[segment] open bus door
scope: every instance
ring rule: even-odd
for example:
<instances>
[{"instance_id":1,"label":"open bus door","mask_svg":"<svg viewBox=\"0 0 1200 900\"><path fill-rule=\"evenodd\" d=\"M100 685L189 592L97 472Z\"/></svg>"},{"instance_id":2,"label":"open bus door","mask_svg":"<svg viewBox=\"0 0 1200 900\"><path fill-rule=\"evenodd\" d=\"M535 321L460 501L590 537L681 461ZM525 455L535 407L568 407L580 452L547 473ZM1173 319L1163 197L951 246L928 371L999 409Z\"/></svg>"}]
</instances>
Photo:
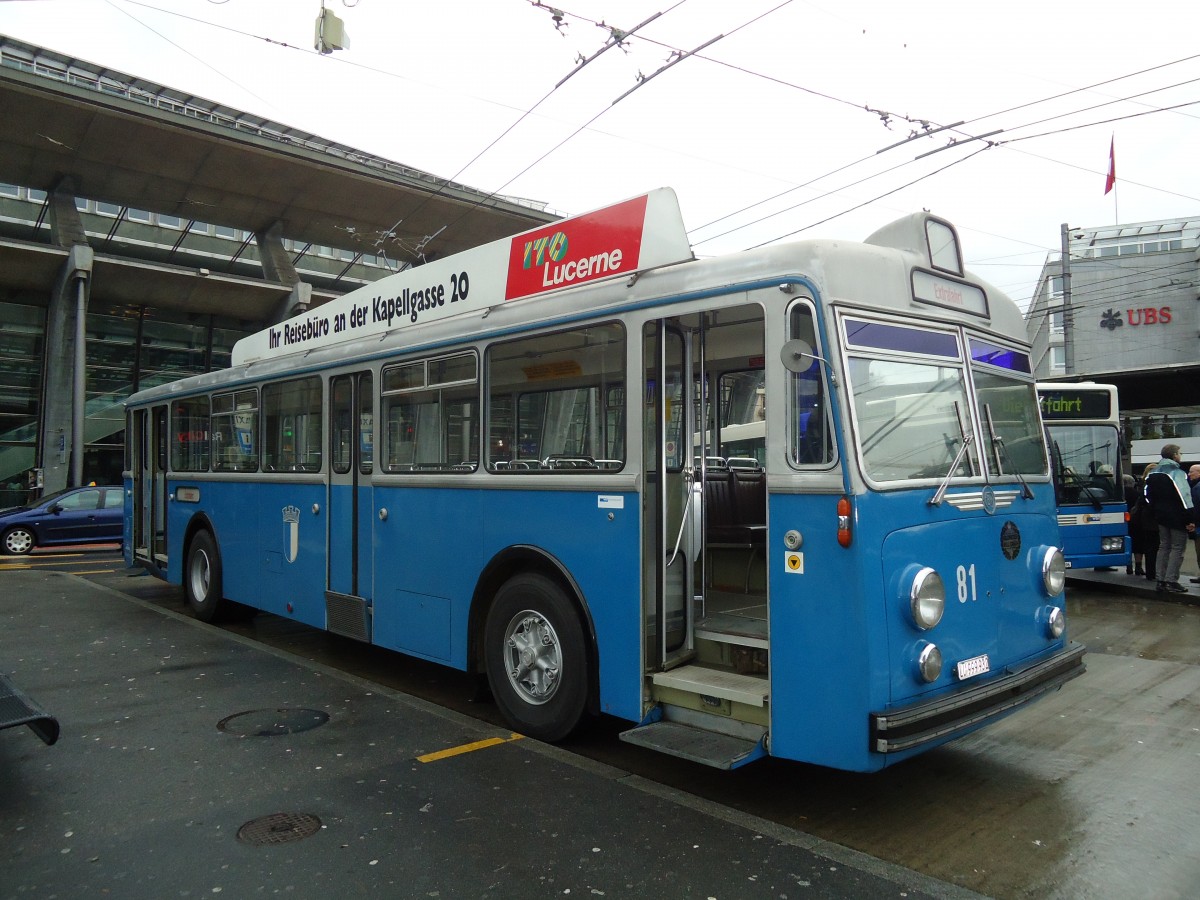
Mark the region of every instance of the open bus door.
<instances>
[{"instance_id":1,"label":"open bus door","mask_svg":"<svg viewBox=\"0 0 1200 900\"><path fill-rule=\"evenodd\" d=\"M166 524L166 490L168 406L161 405L146 409L136 410L132 416L132 446L134 453L132 464L133 488L133 557L147 562L160 569L165 569L167 563Z\"/></svg>"},{"instance_id":2,"label":"open bus door","mask_svg":"<svg viewBox=\"0 0 1200 900\"><path fill-rule=\"evenodd\" d=\"M707 531L710 501L720 510L720 496L730 499L736 474L723 465L712 472L712 496L705 478L718 460L709 444L715 431L709 371L721 354L743 361L743 368L762 355L762 314L733 316L726 324L714 313L647 322L643 336L645 408L643 530L645 669L654 707L639 726L619 735L625 741L719 768L735 768L765 754L767 683L765 676L766 640L765 557L757 539L765 539L765 473L757 471L746 479L761 495L761 524L736 530L755 535L735 545L711 542ZM720 591L710 585L710 568L720 553L726 553L725 569L742 568L743 585L722 584ZM744 672L731 660L758 652L764 661L763 672Z\"/></svg>"},{"instance_id":3,"label":"open bus door","mask_svg":"<svg viewBox=\"0 0 1200 900\"><path fill-rule=\"evenodd\" d=\"M373 471L373 381L369 371L334 376L330 381L329 427L331 460L328 490L327 575L326 608L328 630L364 641L371 641L371 602L373 593L372 542L373 535L371 475Z\"/></svg>"},{"instance_id":4,"label":"open bus door","mask_svg":"<svg viewBox=\"0 0 1200 900\"><path fill-rule=\"evenodd\" d=\"M652 494L645 500L646 574L654 579L648 593L653 600L648 622L647 666L663 672L687 661L694 651L693 631L697 600L702 606L703 596L697 597L698 556L702 554L701 530L703 494L694 490L697 477L692 452L695 387L692 362L692 334L667 319L645 325L646 405L653 418L645 443L646 491Z\"/></svg>"}]
</instances>

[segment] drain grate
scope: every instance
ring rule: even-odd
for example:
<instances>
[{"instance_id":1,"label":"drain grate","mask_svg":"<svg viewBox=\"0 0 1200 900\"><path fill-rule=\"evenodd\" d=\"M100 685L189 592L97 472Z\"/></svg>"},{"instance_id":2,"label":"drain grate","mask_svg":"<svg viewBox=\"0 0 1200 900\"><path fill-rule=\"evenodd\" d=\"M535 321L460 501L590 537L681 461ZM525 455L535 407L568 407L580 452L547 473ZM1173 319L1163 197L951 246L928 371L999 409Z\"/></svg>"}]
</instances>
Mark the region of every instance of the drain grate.
<instances>
[{"instance_id":1,"label":"drain grate","mask_svg":"<svg viewBox=\"0 0 1200 900\"><path fill-rule=\"evenodd\" d=\"M218 729L224 732L244 737L269 737L297 733L316 728L328 722L330 716L323 711L308 709L268 709L246 711L226 717L217 724Z\"/></svg>"},{"instance_id":2,"label":"drain grate","mask_svg":"<svg viewBox=\"0 0 1200 900\"><path fill-rule=\"evenodd\" d=\"M258 818L244 824L237 832L237 840L251 846L268 846L289 843L305 839L317 833L322 827L320 819L315 815L300 813L277 813Z\"/></svg>"}]
</instances>

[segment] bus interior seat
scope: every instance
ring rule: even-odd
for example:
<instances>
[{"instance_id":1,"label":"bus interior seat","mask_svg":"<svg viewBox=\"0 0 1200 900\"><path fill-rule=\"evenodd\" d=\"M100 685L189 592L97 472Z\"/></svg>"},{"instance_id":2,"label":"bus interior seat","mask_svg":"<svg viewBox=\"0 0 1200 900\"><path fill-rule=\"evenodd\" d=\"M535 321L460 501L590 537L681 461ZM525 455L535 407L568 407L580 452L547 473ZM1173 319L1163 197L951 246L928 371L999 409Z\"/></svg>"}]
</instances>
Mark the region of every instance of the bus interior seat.
<instances>
[{"instance_id":1,"label":"bus interior seat","mask_svg":"<svg viewBox=\"0 0 1200 900\"><path fill-rule=\"evenodd\" d=\"M764 546L766 537L766 488L765 473L761 471L724 469L708 471L704 485L707 540L711 543L750 546Z\"/></svg>"}]
</instances>

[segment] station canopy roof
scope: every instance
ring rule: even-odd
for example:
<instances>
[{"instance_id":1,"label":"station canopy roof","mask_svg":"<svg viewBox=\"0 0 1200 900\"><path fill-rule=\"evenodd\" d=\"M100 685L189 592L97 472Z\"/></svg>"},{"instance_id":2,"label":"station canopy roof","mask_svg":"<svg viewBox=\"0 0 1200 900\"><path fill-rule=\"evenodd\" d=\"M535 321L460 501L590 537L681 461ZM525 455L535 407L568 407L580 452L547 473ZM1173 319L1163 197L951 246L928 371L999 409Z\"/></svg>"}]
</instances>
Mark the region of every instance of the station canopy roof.
<instances>
[{"instance_id":1,"label":"station canopy roof","mask_svg":"<svg viewBox=\"0 0 1200 900\"><path fill-rule=\"evenodd\" d=\"M279 222L283 238L384 256L401 267L442 257L559 219L542 204L486 193L301 131L133 76L0 36L0 182L51 191L69 176L75 196L258 233ZM41 269L50 263L45 252L22 253L11 245L0 251L5 283L42 282ZM132 279L148 277L144 267L124 265ZM34 267L29 272L13 271L13 265ZM231 290L247 279L230 279Z\"/></svg>"}]
</instances>

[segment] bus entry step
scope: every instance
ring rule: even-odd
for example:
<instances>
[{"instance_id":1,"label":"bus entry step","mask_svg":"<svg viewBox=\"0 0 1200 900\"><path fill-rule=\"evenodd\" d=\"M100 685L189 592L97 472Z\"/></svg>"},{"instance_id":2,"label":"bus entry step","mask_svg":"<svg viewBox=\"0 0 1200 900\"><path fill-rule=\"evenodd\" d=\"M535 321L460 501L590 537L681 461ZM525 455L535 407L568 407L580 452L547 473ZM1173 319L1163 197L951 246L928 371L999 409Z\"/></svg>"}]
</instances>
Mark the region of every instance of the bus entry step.
<instances>
[{"instance_id":1,"label":"bus entry step","mask_svg":"<svg viewBox=\"0 0 1200 900\"><path fill-rule=\"evenodd\" d=\"M660 721L623 732L619 736L622 741L717 768L727 770L737 768L764 755L761 742L708 731L673 721Z\"/></svg>"},{"instance_id":2,"label":"bus entry step","mask_svg":"<svg viewBox=\"0 0 1200 900\"><path fill-rule=\"evenodd\" d=\"M12 683L4 674L0 673L0 729L23 725L27 725L48 745L54 744L59 737L59 724L56 718L46 712Z\"/></svg>"}]
</instances>

